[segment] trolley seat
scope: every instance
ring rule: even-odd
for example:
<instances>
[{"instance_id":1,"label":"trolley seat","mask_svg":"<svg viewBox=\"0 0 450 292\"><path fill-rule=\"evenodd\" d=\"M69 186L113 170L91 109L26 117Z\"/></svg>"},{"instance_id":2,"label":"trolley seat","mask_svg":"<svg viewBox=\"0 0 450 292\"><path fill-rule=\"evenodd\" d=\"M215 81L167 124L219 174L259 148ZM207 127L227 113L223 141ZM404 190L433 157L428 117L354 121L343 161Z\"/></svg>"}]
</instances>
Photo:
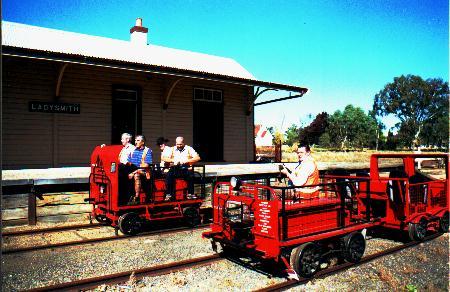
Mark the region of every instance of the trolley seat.
<instances>
[{"instance_id":1,"label":"trolley seat","mask_svg":"<svg viewBox=\"0 0 450 292\"><path fill-rule=\"evenodd\" d=\"M154 202L163 202L165 199L166 192L167 188L166 186L166 182L164 178L158 178L154 180L154 184L153 197ZM175 181L175 200L183 200L186 193L187 193L188 185L186 180L181 179L177 178Z\"/></svg>"}]
</instances>

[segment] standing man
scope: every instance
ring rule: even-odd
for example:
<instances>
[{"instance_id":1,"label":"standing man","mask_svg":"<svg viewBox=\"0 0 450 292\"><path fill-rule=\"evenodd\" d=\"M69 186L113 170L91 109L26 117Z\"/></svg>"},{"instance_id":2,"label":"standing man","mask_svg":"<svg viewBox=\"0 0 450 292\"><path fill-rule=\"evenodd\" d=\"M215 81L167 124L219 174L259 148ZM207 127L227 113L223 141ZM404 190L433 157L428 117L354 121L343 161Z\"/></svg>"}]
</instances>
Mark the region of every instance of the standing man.
<instances>
[{"instance_id":1,"label":"standing man","mask_svg":"<svg viewBox=\"0 0 450 292\"><path fill-rule=\"evenodd\" d=\"M128 156L127 162L132 164L131 165L136 169L127 176L130 180L134 178L134 184L135 194L134 201L138 201L140 191L141 191L142 180L144 176L148 179L150 178L149 168L152 163L152 150L145 146L145 137L142 135L137 135L135 139L135 148L133 152Z\"/></svg>"},{"instance_id":2,"label":"standing man","mask_svg":"<svg viewBox=\"0 0 450 292\"><path fill-rule=\"evenodd\" d=\"M298 148L297 152L299 163L295 169L290 173L285 167L279 171L287 176L294 186L304 186L315 185L319 184L319 173L316 162L312 158L309 145L305 143L301 143ZM297 189L297 195L302 199L310 199L318 197L319 194L318 187L303 187Z\"/></svg>"},{"instance_id":3,"label":"standing man","mask_svg":"<svg viewBox=\"0 0 450 292\"><path fill-rule=\"evenodd\" d=\"M188 184L188 198L192 198L194 194L193 171L189 169L193 164L197 162L201 159L199 155L193 148L189 146L184 144L184 138L180 136L176 138L176 146L172 148L172 154L168 157L162 157L163 161L171 163L176 167L171 168L167 176L166 181L167 191L166 200L170 200L174 194L174 185L176 177L182 177L187 180Z\"/></svg>"}]
</instances>

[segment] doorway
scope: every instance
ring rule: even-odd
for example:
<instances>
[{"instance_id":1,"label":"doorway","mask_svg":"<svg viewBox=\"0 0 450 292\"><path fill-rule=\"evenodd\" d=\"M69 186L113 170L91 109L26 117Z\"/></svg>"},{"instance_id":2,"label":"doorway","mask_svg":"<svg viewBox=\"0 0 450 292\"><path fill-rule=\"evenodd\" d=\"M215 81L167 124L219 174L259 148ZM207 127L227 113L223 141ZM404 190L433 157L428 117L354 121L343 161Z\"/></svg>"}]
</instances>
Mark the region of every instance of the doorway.
<instances>
[{"instance_id":1,"label":"doorway","mask_svg":"<svg viewBox=\"0 0 450 292\"><path fill-rule=\"evenodd\" d=\"M208 162L218 162L223 161L223 123L223 95L221 90L198 88L194 88L193 114L194 118L193 125L193 136L194 148L199 154L202 160Z\"/></svg>"},{"instance_id":2,"label":"doorway","mask_svg":"<svg viewBox=\"0 0 450 292\"><path fill-rule=\"evenodd\" d=\"M112 105L112 129L111 144L121 144L121 133L129 133L134 137L138 134L142 133L142 112L141 91L138 87L116 86L113 87Z\"/></svg>"}]
</instances>

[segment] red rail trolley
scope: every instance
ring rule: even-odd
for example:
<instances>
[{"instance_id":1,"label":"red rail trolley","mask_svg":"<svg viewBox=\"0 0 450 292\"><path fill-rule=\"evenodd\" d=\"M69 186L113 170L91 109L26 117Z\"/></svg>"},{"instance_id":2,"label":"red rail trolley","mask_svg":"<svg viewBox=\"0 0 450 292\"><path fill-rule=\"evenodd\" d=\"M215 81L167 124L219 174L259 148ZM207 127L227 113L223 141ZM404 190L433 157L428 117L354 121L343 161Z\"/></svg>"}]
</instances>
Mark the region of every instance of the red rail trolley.
<instances>
[{"instance_id":1,"label":"red rail trolley","mask_svg":"<svg viewBox=\"0 0 450 292\"><path fill-rule=\"evenodd\" d=\"M449 180L448 161L449 156L445 154L375 154L371 156L370 171L370 199L361 193L358 198L360 209L363 213L365 208L369 208L371 217L383 219L385 228L408 231L411 240L422 240L428 231L436 231L447 232L449 223L449 207L448 184ZM382 171L383 164L398 166L387 169L389 171Z\"/></svg>"},{"instance_id":2,"label":"red rail trolley","mask_svg":"<svg viewBox=\"0 0 450 292\"><path fill-rule=\"evenodd\" d=\"M152 166L150 170L150 179L144 181L138 202L129 203L129 197L135 193L132 186L133 180L128 180L125 168L118 159L122 146L106 146L95 148L91 156L91 172L89 180L90 186L89 200L93 205L92 215L97 221L118 228L125 234L131 235L139 232L144 224L153 221L176 219L182 219L191 226L200 223L199 209L203 202L205 190L204 179L204 166L197 167L193 175L196 188L196 193L188 197L187 191L188 187L187 181L181 178L175 179L175 199L170 201L165 201L166 188L165 173Z\"/></svg>"},{"instance_id":3,"label":"red rail trolley","mask_svg":"<svg viewBox=\"0 0 450 292\"><path fill-rule=\"evenodd\" d=\"M310 277L323 267L328 266L332 257L338 257L350 262L358 262L365 252L365 234L367 229L378 226L399 230L408 230L411 237L416 240L423 239L427 231L437 230L448 231L448 155L372 155L370 174L346 176L329 175L321 176L320 184L306 187L317 187L318 197L307 199L299 197L301 187L242 183L234 178L231 182L217 183L214 190L213 203L213 221L210 231L203 233L204 237L211 239L213 249L217 251L217 242L226 251L232 248L265 260L272 260L284 264L289 275L296 276ZM433 159L445 169L442 179L438 179L417 169L417 159ZM384 159L397 160L386 165L394 165L389 172L382 172L379 163Z\"/></svg>"}]
</instances>

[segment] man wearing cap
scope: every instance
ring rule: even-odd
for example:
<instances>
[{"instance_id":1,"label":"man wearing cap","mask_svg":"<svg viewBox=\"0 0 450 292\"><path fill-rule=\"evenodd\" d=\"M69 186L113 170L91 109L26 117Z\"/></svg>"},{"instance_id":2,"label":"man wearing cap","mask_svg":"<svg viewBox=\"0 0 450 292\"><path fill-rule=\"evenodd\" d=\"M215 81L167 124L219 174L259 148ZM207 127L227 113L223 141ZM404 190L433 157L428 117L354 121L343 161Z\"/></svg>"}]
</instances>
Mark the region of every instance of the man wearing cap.
<instances>
[{"instance_id":1,"label":"man wearing cap","mask_svg":"<svg viewBox=\"0 0 450 292\"><path fill-rule=\"evenodd\" d=\"M165 137L159 137L156 141L157 147L158 145L161 151L161 158L160 167L164 169L168 169L170 165L170 163L165 161L165 159L171 158L170 157L172 153L172 147L171 147L165 144L170 141L169 140L164 138Z\"/></svg>"}]
</instances>

